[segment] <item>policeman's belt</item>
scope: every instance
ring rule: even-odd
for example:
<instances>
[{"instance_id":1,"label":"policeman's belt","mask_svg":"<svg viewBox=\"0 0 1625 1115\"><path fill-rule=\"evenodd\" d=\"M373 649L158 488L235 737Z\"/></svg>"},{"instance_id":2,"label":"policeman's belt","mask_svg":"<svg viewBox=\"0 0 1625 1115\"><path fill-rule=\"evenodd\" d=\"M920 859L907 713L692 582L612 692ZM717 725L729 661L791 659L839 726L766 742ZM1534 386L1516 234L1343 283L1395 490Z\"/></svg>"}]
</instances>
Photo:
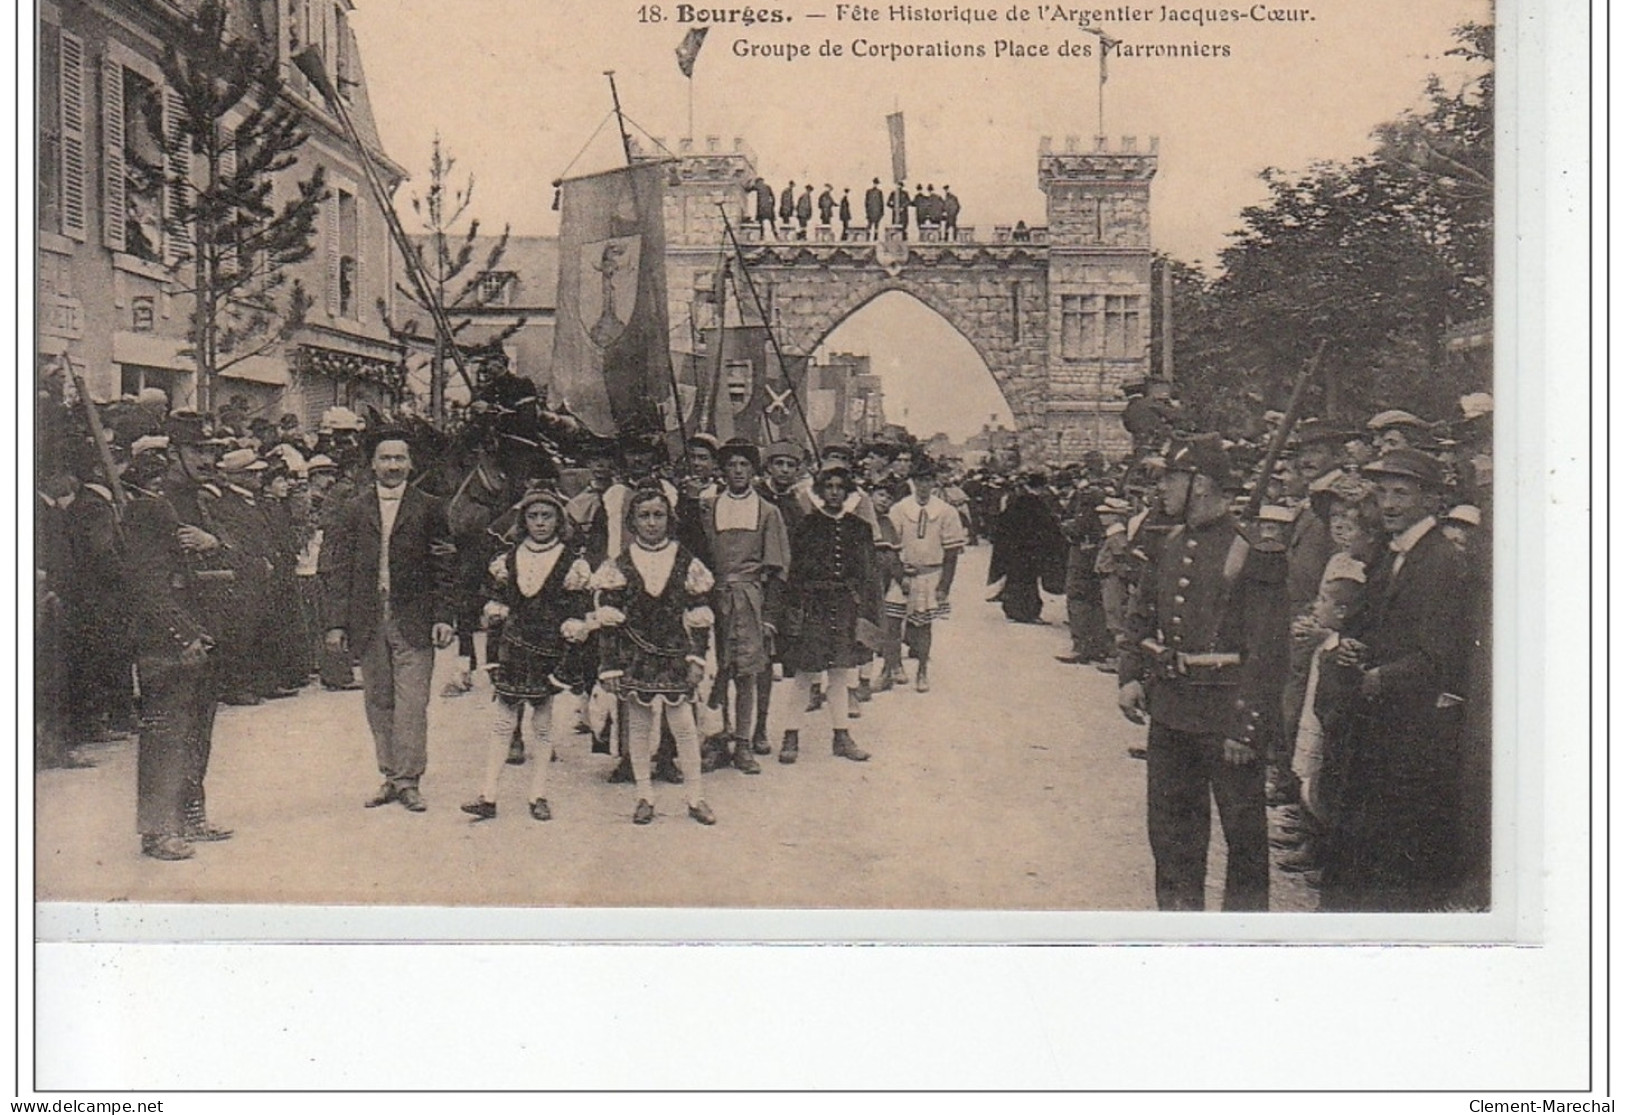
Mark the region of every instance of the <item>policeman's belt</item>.
<instances>
[{"instance_id":1,"label":"policeman's belt","mask_svg":"<svg viewBox=\"0 0 1625 1115\"><path fill-rule=\"evenodd\" d=\"M1239 652L1197 652L1191 653L1175 651L1155 639L1147 638L1140 641L1140 648L1150 655L1157 670L1164 677L1172 678L1219 671L1240 666L1243 658Z\"/></svg>"}]
</instances>

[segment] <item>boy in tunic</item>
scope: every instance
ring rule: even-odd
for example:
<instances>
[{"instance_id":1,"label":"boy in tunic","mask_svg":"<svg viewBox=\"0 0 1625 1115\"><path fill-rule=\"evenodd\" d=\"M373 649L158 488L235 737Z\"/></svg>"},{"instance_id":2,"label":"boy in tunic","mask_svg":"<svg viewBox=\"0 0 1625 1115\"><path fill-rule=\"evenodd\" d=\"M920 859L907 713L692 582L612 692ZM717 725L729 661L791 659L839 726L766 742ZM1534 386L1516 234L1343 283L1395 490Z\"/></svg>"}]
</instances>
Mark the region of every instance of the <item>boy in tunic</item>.
<instances>
[{"instance_id":1,"label":"boy in tunic","mask_svg":"<svg viewBox=\"0 0 1625 1115\"><path fill-rule=\"evenodd\" d=\"M757 704L757 688L771 684L770 645L773 629L767 617L775 614L790 559L788 534L779 508L756 492L755 481L760 451L747 440L736 437L723 445L719 454L725 487L704 506L703 522L715 566L717 685L724 701L730 683L734 690L734 731L731 762L744 774L761 773L753 754L753 743L767 753L767 703Z\"/></svg>"},{"instance_id":2,"label":"boy in tunic","mask_svg":"<svg viewBox=\"0 0 1625 1115\"><path fill-rule=\"evenodd\" d=\"M906 601L902 606L905 622L904 639L919 663L915 681L916 690L922 693L930 691L928 671L934 621L949 615L949 597L959 558L968 538L958 512L936 494L936 468L932 461L922 458L914 464L910 495L897 501L887 513L898 534L903 570L910 582Z\"/></svg>"}]
</instances>

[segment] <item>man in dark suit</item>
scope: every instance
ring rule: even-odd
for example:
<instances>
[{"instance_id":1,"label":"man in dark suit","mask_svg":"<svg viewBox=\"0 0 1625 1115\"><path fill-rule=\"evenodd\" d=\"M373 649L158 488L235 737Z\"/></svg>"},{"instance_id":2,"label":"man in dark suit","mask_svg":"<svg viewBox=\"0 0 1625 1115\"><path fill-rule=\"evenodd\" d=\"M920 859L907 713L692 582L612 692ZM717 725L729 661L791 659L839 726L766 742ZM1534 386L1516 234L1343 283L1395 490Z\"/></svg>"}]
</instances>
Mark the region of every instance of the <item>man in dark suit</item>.
<instances>
[{"instance_id":1,"label":"man in dark suit","mask_svg":"<svg viewBox=\"0 0 1625 1115\"><path fill-rule=\"evenodd\" d=\"M795 217L796 199L795 183L793 179L780 194L778 215L780 225L788 229Z\"/></svg>"},{"instance_id":2,"label":"man in dark suit","mask_svg":"<svg viewBox=\"0 0 1625 1115\"><path fill-rule=\"evenodd\" d=\"M884 216L886 207L885 196L880 186L880 180L875 178L865 194L864 204L867 232L871 239L878 239L881 222Z\"/></svg>"},{"instance_id":3,"label":"man in dark suit","mask_svg":"<svg viewBox=\"0 0 1625 1115\"><path fill-rule=\"evenodd\" d=\"M455 548L442 501L406 485L412 464L407 434L386 429L374 436L371 464L376 484L363 489L342 510L320 556L326 591L326 643L338 654L353 645L360 655L365 707L384 783L366 805L371 808L397 801L413 813L426 809L418 787L426 766L427 711L435 649L449 647L453 639Z\"/></svg>"},{"instance_id":4,"label":"man in dark suit","mask_svg":"<svg viewBox=\"0 0 1625 1115\"><path fill-rule=\"evenodd\" d=\"M899 229L901 237L906 240L913 200L904 182L898 182L896 189L887 199L888 208L891 209L893 225Z\"/></svg>"},{"instance_id":5,"label":"man in dark suit","mask_svg":"<svg viewBox=\"0 0 1625 1115\"><path fill-rule=\"evenodd\" d=\"M1323 882L1323 909L1421 911L1440 909L1453 899L1458 881L1460 738L1463 712L1469 620L1465 610L1469 582L1464 558L1439 529L1430 511L1443 482L1440 464L1420 450L1394 449L1361 471L1374 481L1389 548L1368 574L1366 600L1333 659L1344 678L1334 680L1354 691L1346 737L1336 748L1343 804L1331 838Z\"/></svg>"}]
</instances>

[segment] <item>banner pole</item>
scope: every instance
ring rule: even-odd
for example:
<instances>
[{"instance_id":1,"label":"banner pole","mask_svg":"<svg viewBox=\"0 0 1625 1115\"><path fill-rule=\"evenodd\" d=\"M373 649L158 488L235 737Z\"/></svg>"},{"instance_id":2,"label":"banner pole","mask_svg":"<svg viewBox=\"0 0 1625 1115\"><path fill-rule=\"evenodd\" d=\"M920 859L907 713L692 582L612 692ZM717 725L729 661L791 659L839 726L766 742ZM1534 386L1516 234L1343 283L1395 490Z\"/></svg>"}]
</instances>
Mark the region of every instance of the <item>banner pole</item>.
<instances>
[{"instance_id":1,"label":"banner pole","mask_svg":"<svg viewBox=\"0 0 1625 1115\"><path fill-rule=\"evenodd\" d=\"M821 464L821 456L818 445L785 362L783 352L774 329L766 314L766 310L747 267L742 249L722 204L716 203L723 220L726 237L732 245L751 296L785 378L814 461Z\"/></svg>"}]
</instances>

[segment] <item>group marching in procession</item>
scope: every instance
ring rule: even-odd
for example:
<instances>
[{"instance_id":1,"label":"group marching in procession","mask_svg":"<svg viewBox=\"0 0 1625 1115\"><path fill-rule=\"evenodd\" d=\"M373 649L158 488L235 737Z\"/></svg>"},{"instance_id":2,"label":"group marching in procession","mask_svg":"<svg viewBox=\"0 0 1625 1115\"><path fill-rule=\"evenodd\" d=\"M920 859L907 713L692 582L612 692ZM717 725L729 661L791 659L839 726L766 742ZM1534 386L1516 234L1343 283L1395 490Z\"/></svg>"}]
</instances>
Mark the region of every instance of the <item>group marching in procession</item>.
<instances>
[{"instance_id":1,"label":"group marching in procession","mask_svg":"<svg viewBox=\"0 0 1625 1115\"><path fill-rule=\"evenodd\" d=\"M460 666L442 698L474 693L476 670L489 673L482 774L461 808L476 825L512 808L542 823L573 806L549 786L550 759L571 739L590 740L638 826L657 819L658 782L674 786L694 822L717 825L707 780L810 760L865 763L872 755L855 737L864 705L889 691L930 692L933 625L948 617L963 550L991 541L988 594L1012 623L1043 624L1044 592L1064 597L1069 639L1059 662L1116 674L1120 714L1149 731L1127 760L1146 762L1146 819L1159 909L1203 909L1212 807L1225 840L1224 910L1268 910L1271 866L1307 877L1325 910L1485 909L1489 902L1490 397L1465 396L1461 413L1437 421L1390 409L1355 430L1324 419L1265 414L1254 436L1234 441L1189 429L1166 384L1131 385L1123 422L1135 447L1115 462L1099 451L1043 470L995 456L975 467L929 456L907 435L855 446L631 435L558 447L495 426L473 470L447 469L448 439L423 421L330 408L314 431L228 407L213 415L171 410L159 391L102 407L92 435L79 403L42 388L39 413L37 747L41 767L85 766L82 748L122 733L138 735L135 795L141 853L164 862L195 857L196 845L231 838L205 793L217 706L284 699L312 685L360 693L382 782L360 804L422 812L435 653L456 646ZM470 515L471 480L490 488L489 514ZM997 708L997 695L979 694L974 715Z\"/></svg>"}]
</instances>

